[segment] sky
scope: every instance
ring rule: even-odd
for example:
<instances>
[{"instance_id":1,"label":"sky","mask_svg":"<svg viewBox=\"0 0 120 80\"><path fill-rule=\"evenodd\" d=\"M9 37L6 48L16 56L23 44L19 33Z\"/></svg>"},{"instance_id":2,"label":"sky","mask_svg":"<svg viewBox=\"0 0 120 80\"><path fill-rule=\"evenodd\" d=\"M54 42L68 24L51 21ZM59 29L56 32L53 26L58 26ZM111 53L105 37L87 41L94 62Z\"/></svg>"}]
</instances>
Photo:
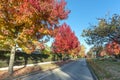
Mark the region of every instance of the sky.
<instances>
[{"instance_id":1,"label":"sky","mask_svg":"<svg viewBox=\"0 0 120 80\"><path fill-rule=\"evenodd\" d=\"M106 16L104 15L108 15L109 17L116 13L119 14L120 14L120 0L64 0L67 2L66 9L70 10L71 12L68 16L68 18L67 19L60 22L61 24L63 23L67 23L75 33L79 40L81 44L85 45L86 49L86 53L88 50L89 52L90 46L85 43L84 39L81 35L81 34L83 30L88 28L89 27L91 26L88 24L92 24L94 25L98 23L97 18L102 18Z\"/></svg>"},{"instance_id":2,"label":"sky","mask_svg":"<svg viewBox=\"0 0 120 80\"><path fill-rule=\"evenodd\" d=\"M86 49L86 53L90 48L90 46L85 43L84 39L81 35L81 34L83 30L88 28L89 26L90 28L90 24L93 24L94 25L98 23L97 17L98 18L102 18L106 16L104 15L108 15L108 17L110 17L114 14L116 14L114 13L120 14L120 0L64 0L67 2L66 9L68 9L72 12L67 16L69 17L65 20L60 22L63 23L64 23L64 22L68 24L75 33L79 40L81 44L85 45Z\"/></svg>"}]
</instances>

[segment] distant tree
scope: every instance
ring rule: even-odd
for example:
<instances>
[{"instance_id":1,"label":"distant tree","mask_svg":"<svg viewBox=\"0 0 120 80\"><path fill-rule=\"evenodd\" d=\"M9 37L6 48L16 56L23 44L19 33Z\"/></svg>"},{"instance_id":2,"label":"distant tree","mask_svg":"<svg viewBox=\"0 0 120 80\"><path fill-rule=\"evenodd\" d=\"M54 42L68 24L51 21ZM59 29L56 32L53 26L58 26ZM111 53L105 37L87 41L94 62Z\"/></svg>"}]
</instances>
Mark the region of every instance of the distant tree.
<instances>
[{"instance_id":1,"label":"distant tree","mask_svg":"<svg viewBox=\"0 0 120 80\"><path fill-rule=\"evenodd\" d=\"M85 57L85 53L86 55L85 51L86 49L84 45L81 45L81 49L78 55L81 57Z\"/></svg>"},{"instance_id":2,"label":"distant tree","mask_svg":"<svg viewBox=\"0 0 120 80\"><path fill-rule=\"evenodd\" d=\"M69 54L73 53L70 51L73 51L74 53L78 53L76 51L80 50L77 48L80 46L80 42L79 42L77 37L75 35L73 31L72 33L72 31L68 25L64 23L59 29L55 37L55 39L52 45L52 48L54 52L60 54L58 53L65 54Z\"/></svg>"},{"instance_id":3,"label":"distant tree","mask_svg":"<svg viewBox=\"0 0 120 80\"><path fill-rule=\"evenodd\" d=\"M93 56L93 50L91 49L87 52L87 56L86 54L87 58L92 58Z\"/></svg>"},{"instance_id":4,"label":"distant tree","mask_svg":"<svg viewBox=\"0 0 120 80\"><path fill-rule=\"evenodd\" d=\"M99 54L100 57L103 57L107 55L107 53L105 49L103 49Z\"/></svg>"},{"instance_id":5,"label":"distant tree","mask_svg":"<svg viewBox=\"0 0 120 80\"><path fill-rule=\"evenodd\" d=\"M101 53L102 50L103 52L104 47L102 46L94 46L92 47L91 47L87 54L87 56L92 57L99 57Z\"/></svg>"}]
</instances>

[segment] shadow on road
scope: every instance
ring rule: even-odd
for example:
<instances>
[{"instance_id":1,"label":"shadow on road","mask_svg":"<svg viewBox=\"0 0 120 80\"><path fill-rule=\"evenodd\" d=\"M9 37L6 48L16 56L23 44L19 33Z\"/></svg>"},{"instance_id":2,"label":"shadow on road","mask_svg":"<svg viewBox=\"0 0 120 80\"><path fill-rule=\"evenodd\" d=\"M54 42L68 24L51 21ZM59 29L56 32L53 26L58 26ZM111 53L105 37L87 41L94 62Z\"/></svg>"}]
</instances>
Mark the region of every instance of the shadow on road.
<instances>
[{"instance_id":1,"label":"shadow on road","mask_svg":"<svg viewBox=\"0 0 120 80\"><path fill-rule=\"evenodd\" d=\"M38 80L94 80L86 64L86 63L85 59L79 59L81 60L74 61L65 65L58 69L56 69L50 72L52 73L48 75L41 79Z\"/></svg>"}]
</instances>

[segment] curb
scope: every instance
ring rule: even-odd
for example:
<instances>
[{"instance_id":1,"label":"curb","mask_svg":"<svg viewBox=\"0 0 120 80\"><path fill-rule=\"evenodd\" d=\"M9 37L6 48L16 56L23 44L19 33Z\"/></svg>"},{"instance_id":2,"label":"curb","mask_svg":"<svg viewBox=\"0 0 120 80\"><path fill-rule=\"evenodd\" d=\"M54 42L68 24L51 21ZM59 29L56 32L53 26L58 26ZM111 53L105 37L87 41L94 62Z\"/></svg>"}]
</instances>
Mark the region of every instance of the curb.
<instances>
[{"instance_id":1,"label":"curb","mask_svg":"<svg viewBox=\"0 0 120 80\"><path fill-rule=\"evenodd\" d=\"M94 80L99 80L94 72L92 68L88 63L89 62L86 62L89 69L92 75Z\"/></svg>"},{"instance_id":2,"label":"curb","mask_svg":"<svg viewBox=\"0 0 120 80\"><path fill-rule=\"evenodd\" d=\"M26 67L31 66L40 65L53 63L59 62L61 61L52 61L48 62L43 62L35 64L27 64ZM20 66L16 66L12 67L15 69L16 68L21 68L25 66L26 65L22 65ZM0 68L0 71L4 70L8 70L8 67L2 67L4 68Z\"/></svg>"}]
</instances>

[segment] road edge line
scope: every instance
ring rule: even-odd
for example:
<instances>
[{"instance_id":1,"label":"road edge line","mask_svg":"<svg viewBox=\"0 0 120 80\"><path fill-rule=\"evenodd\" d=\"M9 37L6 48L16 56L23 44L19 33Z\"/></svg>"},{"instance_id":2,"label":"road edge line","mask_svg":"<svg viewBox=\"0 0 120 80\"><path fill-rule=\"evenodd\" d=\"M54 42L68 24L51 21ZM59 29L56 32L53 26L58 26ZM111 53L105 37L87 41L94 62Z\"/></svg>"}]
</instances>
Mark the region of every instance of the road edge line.
<instances>
[{"instance_id":1,"label":"road edge line","mask_svg":"<svg viewBox=\"0 0 120 80\"><path fill-rule=\"evenodd\" d=\"M94 72L92 68L88 63L87 61L86 61L89 71L90 69L90 73L91 73L94 80L99 80L95 73Z\"/></svg>"}]
</instances>

